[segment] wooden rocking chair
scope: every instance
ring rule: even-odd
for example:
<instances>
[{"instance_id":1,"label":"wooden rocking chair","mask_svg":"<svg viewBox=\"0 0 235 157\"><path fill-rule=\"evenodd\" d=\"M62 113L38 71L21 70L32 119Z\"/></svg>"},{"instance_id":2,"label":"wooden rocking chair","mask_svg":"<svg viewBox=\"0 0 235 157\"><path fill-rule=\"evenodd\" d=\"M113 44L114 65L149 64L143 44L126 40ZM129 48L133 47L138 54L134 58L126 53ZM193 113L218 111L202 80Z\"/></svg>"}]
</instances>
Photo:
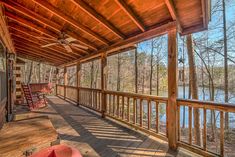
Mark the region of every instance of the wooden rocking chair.
<instances>
[{"instance_id":1,"label":"wooden rocking chair","mask_svg":"<svg viewBox=\"0 0 235 157\"><path fill-rule=\"evenodd\" d=\"M43 95L39 95L41 94L37 93L34 95L32 94L30 86L27 84L22 84L22 88L24 93L25 98L30 110L41 108L47 106L47 101L45 100L45 96Z\"/></svg>"}]
</instances>

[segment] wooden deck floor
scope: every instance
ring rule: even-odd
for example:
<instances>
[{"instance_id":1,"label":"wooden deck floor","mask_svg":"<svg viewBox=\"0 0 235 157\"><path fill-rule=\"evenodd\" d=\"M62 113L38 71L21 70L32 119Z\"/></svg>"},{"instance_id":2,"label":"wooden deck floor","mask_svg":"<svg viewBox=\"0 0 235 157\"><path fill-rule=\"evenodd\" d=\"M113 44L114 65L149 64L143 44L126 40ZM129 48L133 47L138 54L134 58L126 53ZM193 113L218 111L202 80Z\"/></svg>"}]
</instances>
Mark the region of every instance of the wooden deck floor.
<instances>
[{"instance_id":1,"label":"wooden deck floor","mask_svg":"<svg viewBox=\"0 0 235 157\"><path fill-rule=\"evenodd\" d=\"M168 149L167 143L161 140L154 139L150 136L144 135L132 130L119 125L111 121L106 119L102 119L101 117L82 107L78 107L57 97L50 97L48 101L50 105L47 108L28 114L30 116L43 115L47 115L49 116L61 139L61 143L69 145L79 149L84 157L117 157L121 156L136 157L165 156L197 156L191 153L184 150L181 150L177 152L174 152Z\"/></svg>"}]
</instances>

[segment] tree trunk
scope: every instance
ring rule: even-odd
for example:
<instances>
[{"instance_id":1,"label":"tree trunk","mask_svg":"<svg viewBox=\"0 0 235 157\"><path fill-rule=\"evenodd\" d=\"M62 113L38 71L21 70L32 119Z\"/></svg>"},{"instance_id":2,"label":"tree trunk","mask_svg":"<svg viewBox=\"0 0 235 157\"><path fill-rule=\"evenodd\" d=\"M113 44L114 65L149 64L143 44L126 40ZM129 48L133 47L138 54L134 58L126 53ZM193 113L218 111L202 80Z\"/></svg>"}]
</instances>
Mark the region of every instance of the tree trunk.
<instances>
[{"instance_id":1,"label":"tree trunk","mask_svg":"<svg viewBox=\"0 0 235 157\"><path fill-rule=\"evenodd\" d=\"M185 39L183 36L183 53L182 51L183 55L182 53L183 59L183 75L182 73L183 77L182 75L183 87L183 98L186 99L186 92L185 87L186 89L185 80L185 54L184 47L185 49L184 45ZM185 106L183 106L183 126L181 127L185 128L185 119L186 115L185 117L186 113Z\"/></svg>"},{"instance_id":2,"label":"tree trunk","mask_svg":"<svg viewBox=\"0 0 235 157\"><path fill-rule=\"evenodd\" d=\"M154 43L153 45L154 41L152 38L151 43L151 50L150 63L150 95L152 95L152 83L153 69L153 57Z\"/></svg>"},{"instance_id":3,"label":"tree trunk","mask_svg":"<svg viewBox=\"0 0 235 157\"><path fill-rule=\"evenodd\" d=\"M92 61L91 64L90 78L91 79L90 82L90 88L93 88L93 81L94 67L94 61Z\"/></svg>"},{"instance_id":4,"label":"tree trunk","mask_svg":"<svg viewBox=\"0 0 235 157\"><path fill-rule=\"evenodd\" d=\"M38 66L39 66L38 75L38 83L41 83L41 63L39 63Z\"/></svg>"},{"instance_id":5,"label":"tree trunk","mask_svg":"<svg viewBox=\"0 0 235 157\"><path fill-rule=\"evenodd\" d=\"M159 75L160 71L159 58L158 56L157 61L158 59L157 63L158 61L157 66L157 83L156 87L157 93L156 91L158 97L159 95L159 81L160 83L159 79L160 81Z\"/></svg>"},{"instance_id":6,"label":"tree trunk","mask_svg":"<svg viewBox=\"0 0 235 157\"><path fill-rule=\"evenodd\" d=\"M138 68L137 61L138 61L137 58L138 60L137 55L138 55L137 48L135 48L135 55L134 53L135 57L135 93L138 93Z\"/></svg>"},{"instance_id":7,"label":"tree trunk","mask_svg":"<svg viewBox=\"0 0 235 157\"><path fill-rule=\"evenodd\" d=\"M117 71L117 91L120 91L120 72L121 68L120 70L121 66L120 59L120 55L118 52L117 59L118 68Z\"/></svg>"},{"instance_id":8,"label":"tree trunk","mask_svg":"<svg viewBox=\"0 0 235 157\"><path fill-rule=\"evenodd\" d=\"M192 42L192 35L187 35L187 47L188 51L189 69L191 83L192 97L194 99L198 99L198 91L197 82L196 67L195 63L194 52ZM193 110L194 122L194 136L196 144L200 146L201 144L200 127L200 114L199 109L194 108Z\"/></svg>"},{"instance_id":9,"label":"tree trunk","mask_svg":"<svg viewBox=\"0 0 235 157\"><path fill-rule=\"evenodd\" d=\"M48 83L49 83L53 82L51 81L52 79L52 75L51 77L52 73L52 69L53 71L52 67L50 67L49 78L48 79Z\"/></svg>"},{"instance_id":10,"label":"tree trunk","mask_svg":"<svg viewBox=\"0 0 235 157\"><path fill-rule=\"evenodd\" d=\"M142 75L142 93L143 95L145 91L144 87L145 89L145 62L144 65Z\"/></svg>"},{"instance_id":11,"label":"tree trunk","mask_svg":"<svg viewBox=\"0 0 235 157\"><path fill-rule=\"evenodd\" d=\"M228 59L227 50L227 32L226 27L227 29L226 24L226 11L225 0L222 0L223 7L222 11L223 9L223 27L224 43L224 84L225 98L225 102L228 102L229 101L228 90L228 61L227 57ZM227 111L225 114L225 130L228 130L229 128L229 116Z\"/></svg>"},{"instance_id":12,"label":"tree trunk","mask_svg":"<svg viewBox=\"0 0 235 157\"><path fill-rule=\"evenodd\" d=\"M29 71L28 83L27 81L28 85L30 82L31 84L32 78L33 69L34 65L32 60Z\"/></svg>"}]
</instances>

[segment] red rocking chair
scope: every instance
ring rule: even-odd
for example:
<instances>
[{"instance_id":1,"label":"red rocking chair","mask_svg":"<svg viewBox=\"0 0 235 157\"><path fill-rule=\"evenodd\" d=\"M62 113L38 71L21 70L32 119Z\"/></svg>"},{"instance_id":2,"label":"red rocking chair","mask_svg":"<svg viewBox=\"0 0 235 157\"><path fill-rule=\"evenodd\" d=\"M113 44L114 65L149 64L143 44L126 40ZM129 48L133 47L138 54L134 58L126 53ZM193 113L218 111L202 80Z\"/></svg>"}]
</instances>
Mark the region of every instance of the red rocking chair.
<instances>
[{"instance_id":1,"label":"red rocking chair","mask_svg":"<svg viewBox=\"0 0 235 157\"><path fill-rule=\"evenodd\" d=\"M22 83L22 87L26 101L30 110L41 108L46 106L47 104L47 102L46 102L44 94L36 93L35 94L35 95L32 94L30 86L27 84L23 85Z\"/></svg>"}]
</instances>

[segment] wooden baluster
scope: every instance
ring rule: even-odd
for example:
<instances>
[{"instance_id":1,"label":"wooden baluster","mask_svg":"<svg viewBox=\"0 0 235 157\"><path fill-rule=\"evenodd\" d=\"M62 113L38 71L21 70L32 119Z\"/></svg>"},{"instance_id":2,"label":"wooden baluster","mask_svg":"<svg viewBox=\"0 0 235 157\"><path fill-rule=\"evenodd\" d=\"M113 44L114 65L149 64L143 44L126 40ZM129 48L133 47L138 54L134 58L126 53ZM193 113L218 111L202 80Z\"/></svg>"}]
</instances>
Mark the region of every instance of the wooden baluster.
<instances>
[{"instance_id":1,"label":"wooden baluster","mask_svg":"<svg viewBox=\"0 0 235 157\"><path fill-rule=\"evenodd\" d=\"M189 107L189 144L192 145L192 107Z\"/></svg>"},{"instance_id":2,"label":"wooden baluster","mask_svg":"<svg viewBox=\"0 0 235 157\"><path fill-rule=\"evenodd\" d=\"M151 126L151 102L152 101L148 100L148 130L150 130Z\"/></svg>"},{"instance_id":3,"label":"wooden baluster","mask_svg":"<svg viewBox=\"0 0 235 157\"><path fill-rule=\"evenodd\" d=\"M64 99L66 99L67 93L66 95L67 91L66 93L66 87L68 84L68 79L67 75L68 77L67 73L67 69L68 68L64 67Z\"/></svg>"},{"instance_id":4,"label":"wooden baluster","mask_svg":"<svg viewBox=\"0 0 235 157\"><path fill-rule=\"evenodd\" d=\"M180 114L180 106L177 106L177 122L178 136L178 141L180 141L181 134L180 121L180 117L181 119Z\"/></svg>"},{"instance_id":5,"label":"wooden baluster","mask_svg":"<svg viewBox=\"0 0 235 157\"><path fill-rule=\"evenodd\" d=\"M159 133L159 103L160 102L156 101L156 133Z\"/></svg>"},{"instance_id":6,"label":"wooden baluster","mask_svg":"<svg viewBox=\"0 0 235 157\"><path fill-rule=\"evenodd\" d=\"M129 101L130 103L130 98L128 96L127 99L127 120L129 123L130 119L130 104Z\"/></svg>"},{"instance_id":7,"label":"wooden baluster","mask_svg":"<svg viewBox=\"0 0 235 157\"><path fill-rule=\"evenodd\" d=\"M91 100L92 106L94 109L94 91L91 91Z\"/></svg>"},{"instance_id":8,"label":"wooden baluster","mask_svg":"<svg viewBox=\"0 0 235 157\"><path fill-rule=\"evenodd\" d=\"M108 100L109 104L108 103L109 107L109 111L108 109L109 113L108 111L109 115L111 115L111 94L109 94L109 102Z\"/></svg>"},{"instance_id":9,"label":"wooden baluster","mask_svg":"<svg viewBox=\"0 0 235 157\"><path fill-rule=\"evenodd\" d=\"M99 110L100 100L100 94L98 90L97 94L98 98L97 96L97 109L95 110Z\"/></svg>"},{"instance_id":10,"label":"wooden baluster","mask_svg":"<svg viewBox=\"0 0 235 157\"><path fill-rule=\"evenodd\" d=\"M85 105L87 106L88 105L87 100L87 91L85 91Z\"/></svg>"},{"instance_id":11,"label":"wooden baluster","mask_svg":"<svg viewBox=\"0 0 235 157\"><path fill-rule=\"evenodd\" d=\"M89 101L89 90L87 90L87 104L90 108L91 107Z\"/></svg>"},{"instance_id":12,"label":"wooden baluster","mask_svg":"<svg viewBox=\"0 0 235 157\"><path fill-rule=\"evenodd\" d=\"M119 116L120 109L119 111L120 108L119 105L119 95L117 95L117 116L119 119L120 114Z\"/></svg>"},{"instance_id":13,"label":"wooden baluster","mask_svg":"<svg viewBox=\"0 0 235 157\"><path fill-rule=\"evenodd\" d=\"M124 112L125 114L124 109L125 109L124 106L124 96L122 96L122 119L124 119Z\"/></svg>"},{"instance_id":14,"label":"wooden baluster","mask_svg":"<svg viewBox=\"0 0 235 157\"><path fill-rule=\"evenodd\" d=\"M80 81L81 83L80 79L81 81L81 65L79 61L77 64L77 69L76 73L77 77L77 89L76 87L77 91L77 104L78 106L80 102L79 95Z\"/></svg>"},{"instance_id":15,"label":"wooden baluster","mask_svg":"<svg viewBox=\"0 0 235 157\"><path fill-rule=\"evenodd\" d=\"M85 91L83 89L82 95L83 105L85 105Z\"/></svg>"},{"instance_id":16,"label":"wooden baluster","mask_svg":"<svg viewBox=\"0 0 235 157\"><path fill-rule=\"evenodd\" d=\"M102 93L100 91L100 100L99 98L100 103L99 108L101 112L102 106Z\"/></svg>"},{"instance_id":17,"label":"wooden baluster","mask_svg":"<svg viewBox=\"0 0 235 157\"><path fill-rule=\"evenodd\" d=\"M87 107L87 91L85 89L85 96L84 94L85 98L85 104Z\"/></svg>"},{"instance_id":18,"label":"wooden baluster","mask_svg":"<svg viewBox=\"0 0 235 157\"><path fill-rule=\"evenodd\" d=\"M80 93L80 100L82 105L84 105L83 100L83 90L81 90Z\"/></svg>"},{"instance_id":19,"label":"wooden baluster","mask_svg":"<svg viewBox=\"0 0 235 157\"><path fill-rule=\"evenodd\" d=\"M207 110L204 108L203 112L204 110L203 118L204 116L203 127L203 148L206 152L207 148L206 149L207 141Z\"/></svg>"},{"instance_id":20,"label":"wooden baluster","mask_svg":"<svg viewBox=\"0 0 235 157\"><path fill-rule=\"evenodd\" d=\"M113 93L113 116L115 116L115 105L116 107L115 102L115 95Z\"/></svg>"},{"instance_id":21,"label":"wooden baluster","mask_svg":"<svg viewBox=\"0 0 235 157\"><path fill-rule=\"evenodd\" d=\"M223 157L224 155L224 112L222 111L220 111L220 155Z\"/></svg>"},{"instance_id":22,"label":"wooden baluster","mask_svg":"<svg viewBox=\"0 0 235 157\"><path fill-rule=\"evenodd\" d=\"M91 100L92 98L92 107L95 108L94 105L94 91L91 92L91 98L92 96Z\"/></svg>"},{"instance_id":23,"label":"wooden baluster","mask_svg":"<svg viewBox=\"0 0 235 157\"><path fill-rule=\"evenodd\" d=\"M85 89L83 92L83 105L86 105L85 100Z\"/></svg>"},{"instance_id":24,"label":"wooden baluster","mask_svg":"<svg viewBox=\"0 0 235 157\"><path fill-rule=\"evenodd\" d=\"M135 97L133 100L133 123L136 124L136 105L137 101Z\"/></svg>"},{"instance_id":25,"label":"wooden baluster","mask_svg":"<svg viewBox=\"0 0 235 157\"><path fill-rule=\"evenodd\" d=\"M95 91L95 109L97 109L97 91Z\"/></svg>"},{"instance_id":26,"label":"wooden baluster","mask_svg":"<svg viewBox=\"0 0 235 157\"><path fill-rule=\"evenodd\" d=\"M140 127L144 126L143 125L143 101L144 100L140 99Z\"/></svg>"},{"instance_id":27,"label":"wooden baluster","mask_svg":"<svg viewBox=\"0 0 235 157\"><path fill-rule=\"evenodd\" d=\"M88 102L91 108L92 108L91 97L91 90L89 90L88 93Z\"/></svg>"}]
</instances>

